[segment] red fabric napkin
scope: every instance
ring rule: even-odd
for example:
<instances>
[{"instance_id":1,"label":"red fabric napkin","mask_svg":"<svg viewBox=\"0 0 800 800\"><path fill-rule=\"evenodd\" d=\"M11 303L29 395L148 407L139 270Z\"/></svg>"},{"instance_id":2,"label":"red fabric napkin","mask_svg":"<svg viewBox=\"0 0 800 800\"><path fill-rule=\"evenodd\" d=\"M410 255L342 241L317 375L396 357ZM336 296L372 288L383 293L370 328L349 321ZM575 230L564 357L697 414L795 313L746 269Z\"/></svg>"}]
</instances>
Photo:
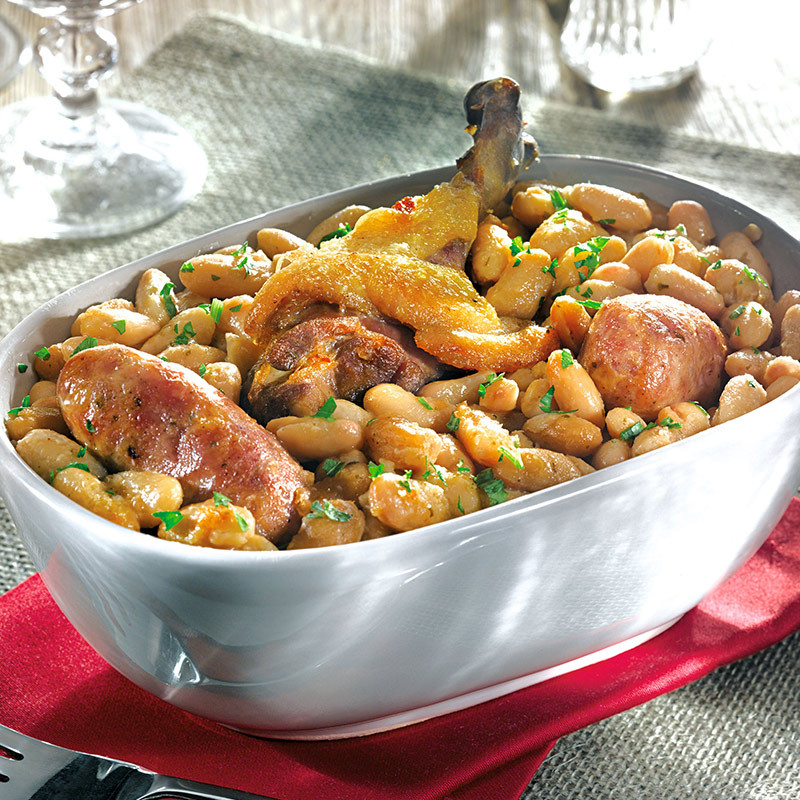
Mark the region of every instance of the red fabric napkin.
<instances>
[{"instance_id":1,"label":"red fabric napkin","mask_svg":"<svg viewBox=\"0 0 800 800\"><path fill-rule=\"evenodd\" d=\"M764 546L739 572L664 633L627 653L484 704L399 730L348 740L309 743L262 740L236 733L172 707L142 691L113 670L92 651L58 610L38 577L33 577L0 599L0 722L60 745L119 758L159 772L291 800L384 800L398 797L406 800L518 798L557 738L695 680L719 666L757 652L800 629L800 500L794 498L787 512Z\"/></svg>"}]
</instances>

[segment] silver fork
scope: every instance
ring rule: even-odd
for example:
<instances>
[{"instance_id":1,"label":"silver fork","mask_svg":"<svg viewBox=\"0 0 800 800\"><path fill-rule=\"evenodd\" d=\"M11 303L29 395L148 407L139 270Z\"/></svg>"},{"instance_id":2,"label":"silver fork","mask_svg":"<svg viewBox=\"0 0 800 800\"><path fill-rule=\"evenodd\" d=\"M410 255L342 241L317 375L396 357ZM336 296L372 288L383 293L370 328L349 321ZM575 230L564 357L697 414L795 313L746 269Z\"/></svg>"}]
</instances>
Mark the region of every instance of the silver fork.
<instances>
[{"instance_id":1,"label":"silver fork","mask_svg":"<svg viewBox=\"0 0 800 800\"><path fill-rule=\"evenodd\" d=\"M159 798L185 798L189 800L276 800L263 796L157 774L125 762L66 749L32 738L0 725L0 796L5 800L155 800Z\"/></svg>"}]
</instances>

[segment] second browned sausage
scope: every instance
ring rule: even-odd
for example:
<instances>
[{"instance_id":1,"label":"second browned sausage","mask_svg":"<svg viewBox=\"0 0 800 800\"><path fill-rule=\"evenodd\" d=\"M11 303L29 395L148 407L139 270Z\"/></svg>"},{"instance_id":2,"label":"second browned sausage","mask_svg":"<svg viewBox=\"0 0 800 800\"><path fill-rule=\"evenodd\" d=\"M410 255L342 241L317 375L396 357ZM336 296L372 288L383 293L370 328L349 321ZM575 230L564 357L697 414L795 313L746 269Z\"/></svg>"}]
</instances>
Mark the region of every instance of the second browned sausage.
<instances>
[{"instance_id":1,"label":"second browned sausage","mask_svg":"<svg viewBox=\"0 0 800 800\"><path fill-rule=\"evenodd\" d=\"M61 371L56 389L62 413L74 437L117 470L151 470L174 476L181 482L187 503L202 501L218 491L236 504L247 507L255 517L257 531L275 543L285 541L298 527L299 519L293 504L296 491L305 484L302 469L271 434L195 373L120 344L91 348L72 357Z\"/></svg>"},{"instance_id":2,"label":"second browned sausage","mask_svg":"<svg viewBox=\"0 0 800 800\"><path fill-rule=\"evenodd\" d=\"M696 401L705 406L715 403L721 386L726 350L725 339L717 325L702 311L682 301L665 296L631 294L605 301L594 317L584 340L579 359L595 383L603 398L606 408L629 406L645 420L653 420L661 408L681 401Z\"/></svg>"}]
</instances>

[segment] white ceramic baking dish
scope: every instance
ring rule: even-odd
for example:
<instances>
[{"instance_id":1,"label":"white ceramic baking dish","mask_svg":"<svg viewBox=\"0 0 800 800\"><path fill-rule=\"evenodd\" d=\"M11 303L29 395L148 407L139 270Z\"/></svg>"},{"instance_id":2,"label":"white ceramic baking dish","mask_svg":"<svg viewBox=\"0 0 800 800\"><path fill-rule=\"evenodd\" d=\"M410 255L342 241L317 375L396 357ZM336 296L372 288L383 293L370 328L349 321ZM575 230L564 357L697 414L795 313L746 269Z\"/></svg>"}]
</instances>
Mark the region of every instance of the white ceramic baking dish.
<instances>
[{"instance_id":1,"label":"white ceramic baking dish","mask_svg":"<svg viewBox=\"0 0 800 800\"><path fill-rule=\"evenodd\" d=\"M669 447L564 484L462 518L387 538L317 550L282 552L230 552L191 547L125 531L77 506L35 475L0 435L1 491L22 538L53 597L76 628L104 659L134 682L174 705L241 730L284 738L330 738L374 732L466 707L624 650L665 629L738 568L760 546L788 504L800 478L800 392L796 388L757 411ZM423 193L453 172L441 169L376 182L317 198L231 225L109 272L61 294L19 324L0 345L0 408L17 406L34 377L16 374L15 364L29 362L32 351L68 335L71 319L88 305L115 296L132 296L140 272L156 265L176 277L180 264L196 254L245 240L263 226L285 227L302 235L330 213L350 203L390 204L404 195ZM595 181L650 195L665 204L687 197L704 203L720 235L754 221L765 231L760 246L775 274L775 294L800 285L800 243L760 213L709 188L649 168L594 158L547 156L533 171L558 182Z\"/></svg>"}]
</instances>

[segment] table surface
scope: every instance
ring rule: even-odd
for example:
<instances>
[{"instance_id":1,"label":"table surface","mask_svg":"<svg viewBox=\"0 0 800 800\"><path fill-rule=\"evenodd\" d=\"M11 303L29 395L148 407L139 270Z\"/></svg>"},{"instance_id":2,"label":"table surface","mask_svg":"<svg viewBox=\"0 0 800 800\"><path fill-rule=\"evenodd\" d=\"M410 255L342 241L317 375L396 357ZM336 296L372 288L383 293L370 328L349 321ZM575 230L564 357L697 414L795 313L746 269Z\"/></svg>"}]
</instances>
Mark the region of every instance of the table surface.
<instances>
[{"instance_id":1,"label":"table surface","mask_svg":"<svg viewBox=\"0 0 800 800\"><path fill-rule=\"evenodd\" d=\"M562 104L595 108L610 116L716 140L778 152L800 154L800 58L796 55L795 26L782 20L792 6L784 0L762 0L757 4L736 0L695 0L698 6L706 2L716 16L708 31L711 43L694 76L675 89L650 94L619 97L592 89L563 66L558 59L557 38L566 3L557 0L358 0L147 0L142 5L125 11L103 23L120 39L119 73L107 83L109 92L154 50L198 12L222 12L278 32L323 45L333 44L396 67L469 81L505 73L517 78L527 96ZM613 724L562 739L537 780L564 782L569 772L596 748L598 759L604 759L603 742L617 731ZM32 66L0 92L0 106L46 92L48 87ZM28 11L0 0L0 15L18 28L29 41L34 38L41 21ZM543 785L534 781L524 797L540 796Z\"/></svg>"},{"instance_id":2,"label":"table surface","mask_svg":"<svg viewBox=\"0 0 800 800\"><path fill-rule=\"evenodd\" d=\"M677 88L661 92L620 97L594 90L558 62L557 31L569 0L359 0L179 0L147 0L141 5L120 13L104 23L114 31L120 42L119 80L197 12L223 12L318 44L333 44L395 66L467 80L507 73L517 79L528 96L601 109L610 115L711 138L781 152L800 153L800 60L796 53L795 25L785 20L793 5L783 0L693 0L693 9L705 6L713 16L706 32L711 42L695 76ZM46 84L31 66L0 94L0 105L47 92ZM23 9L0 0L0 12L31 40L40 24L39 18Z\"/></svg>"}]
</instances>

